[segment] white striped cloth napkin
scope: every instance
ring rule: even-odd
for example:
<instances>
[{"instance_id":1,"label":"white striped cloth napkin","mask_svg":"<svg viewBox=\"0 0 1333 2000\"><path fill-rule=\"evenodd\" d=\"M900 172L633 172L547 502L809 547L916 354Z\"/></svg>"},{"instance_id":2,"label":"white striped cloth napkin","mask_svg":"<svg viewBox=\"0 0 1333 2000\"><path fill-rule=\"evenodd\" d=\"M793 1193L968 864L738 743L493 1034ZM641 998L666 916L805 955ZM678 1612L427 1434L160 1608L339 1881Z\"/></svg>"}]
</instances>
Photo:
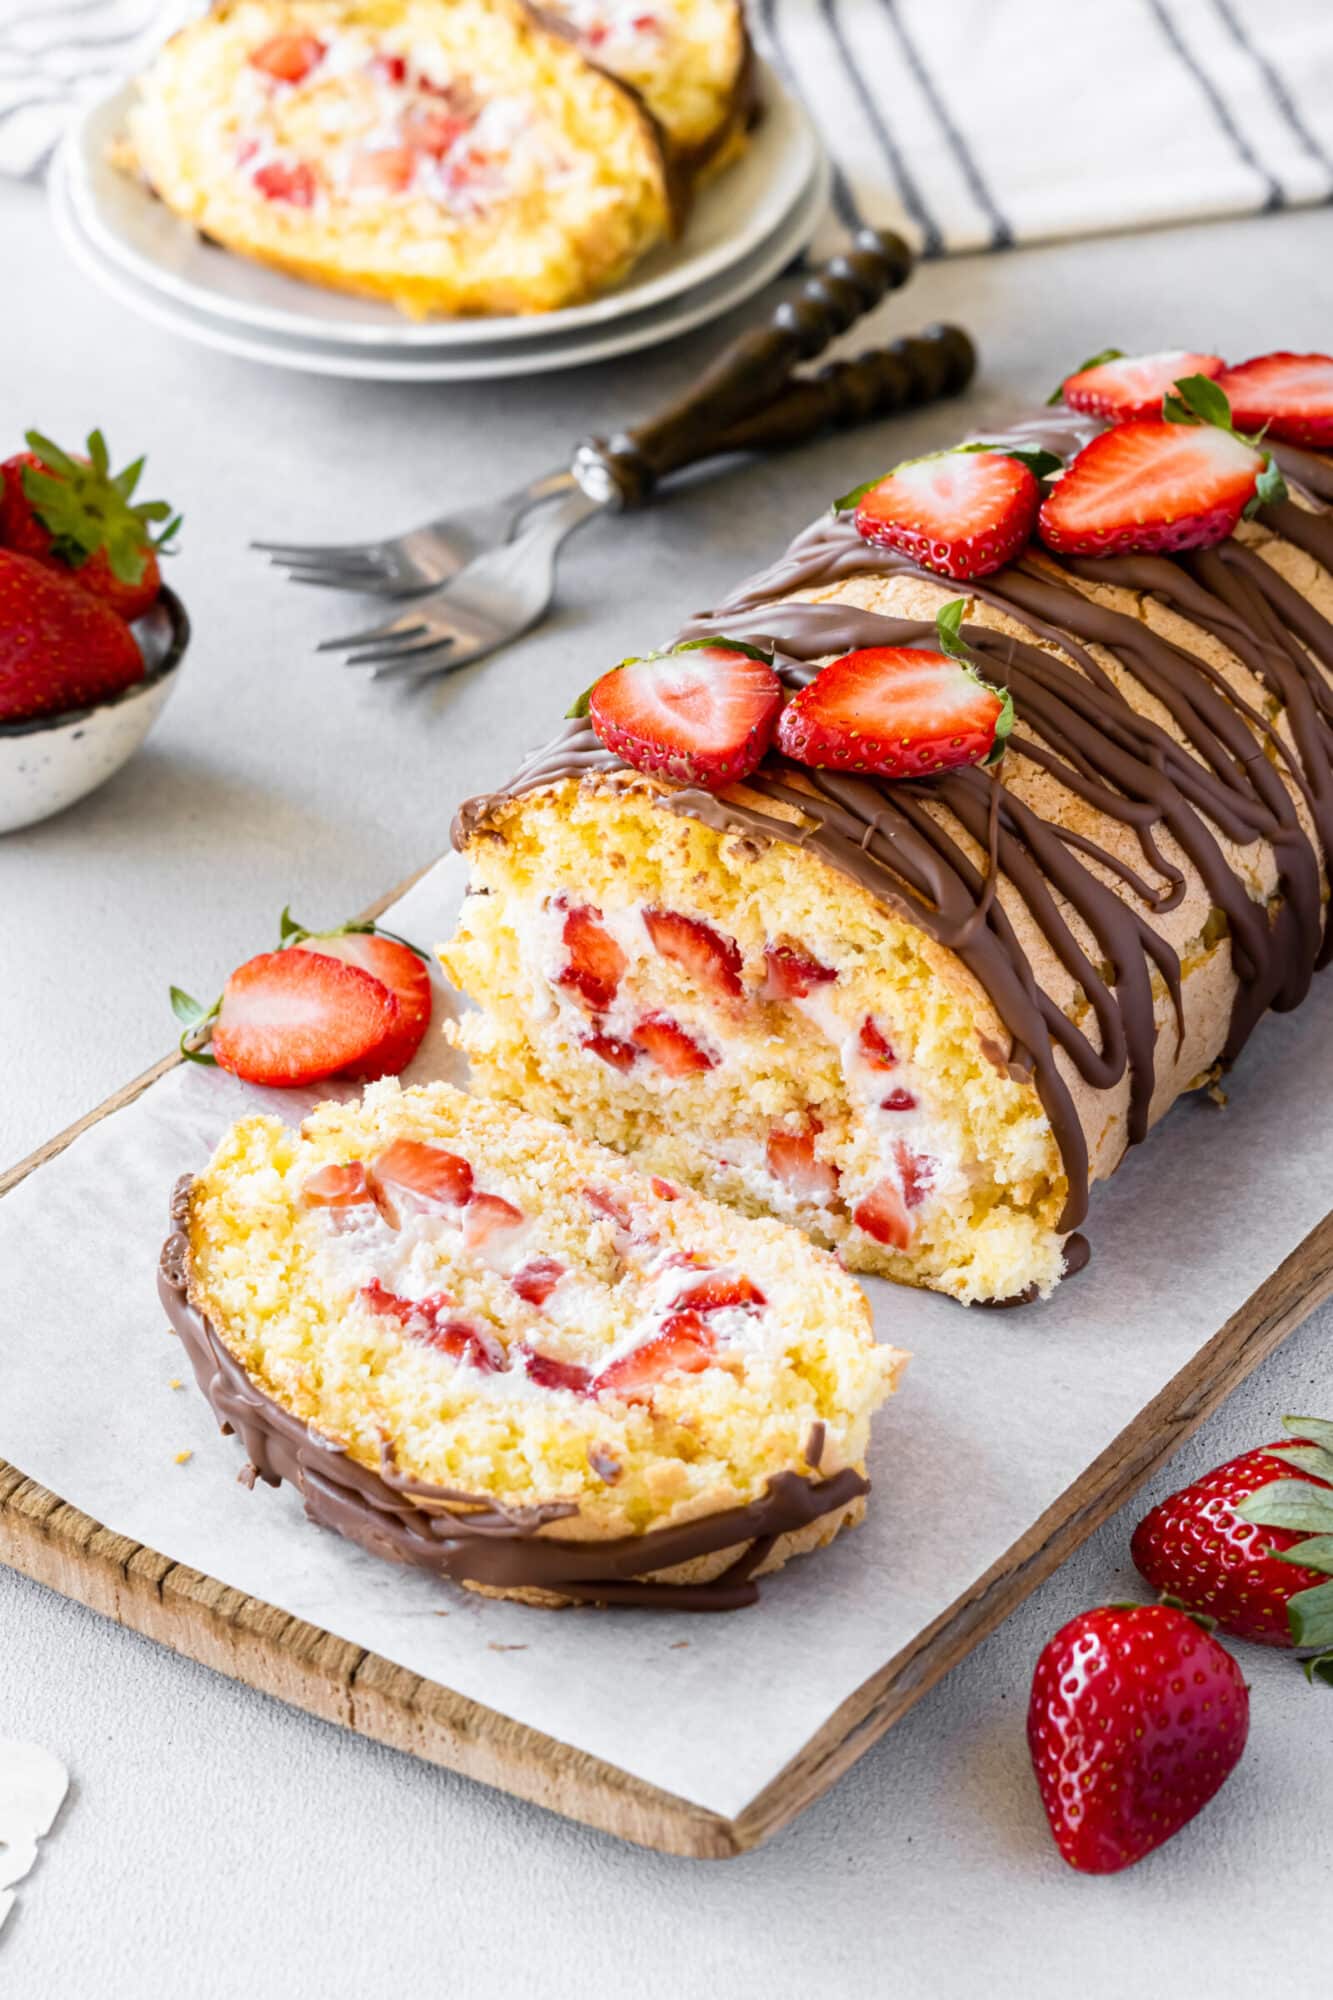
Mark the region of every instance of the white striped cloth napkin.
<instances>
[{"instance_id":1,"label":"white striped cloth napkin","mask_svg":"<svg viewBox=\"0 0 1333 2000\"><path fill-rule=\"evenodd\" d=\"M927 255L1011 246L1016 243L1333 200L1333 0L751 0L757 40L809 104L835 163L835 207L827 239L862 220L899 227ZM130 72L202 0L0 0L0 172L33 175L49 153L71 108Z\"/></svg>"}]
</instances>

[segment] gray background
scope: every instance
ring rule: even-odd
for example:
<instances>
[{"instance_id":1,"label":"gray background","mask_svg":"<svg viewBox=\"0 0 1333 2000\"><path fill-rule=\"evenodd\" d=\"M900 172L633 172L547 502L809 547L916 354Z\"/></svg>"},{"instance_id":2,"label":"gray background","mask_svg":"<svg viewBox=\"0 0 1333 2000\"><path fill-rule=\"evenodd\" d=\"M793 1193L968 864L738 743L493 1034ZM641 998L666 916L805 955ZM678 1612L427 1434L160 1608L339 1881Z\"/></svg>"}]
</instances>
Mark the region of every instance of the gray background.
<instances>
[{"instance_id":1,"label":"gray background","mask_svg":"<svg viewBox=\"0 0 1333 2000\"><path fill-rule=\"evenodd\" d=\"M581 431L625 419L682 386L715 349L720 330L587 374L432 389L327 382L264 370L186 346L107 303L61 257L35 190L1 188L0 237L10 278L0 328L4 447L32 422L68 443L101 422L121 459L149 450L148 485L185 509L184 552L169 570L197 622L185 678L148 747L117 780L60 819L1 841L0 1160L15 1159L158 1056L169 1042L168 981L211 996L232 964L265 944L285 900L309 923L350 913L441 849L457 797L507 768L601 667L646 646L768 554L827 498L890 462L1036 398L1090 350L1198 344L1234 354L1328 346L1333 297L1326 210L929 265L868 327L882 336L941 316L962 319L983 343L984 375L965 404L699 483L639 519L587 529L561 566L561 612L544 631L482 668L414 694L385 691L312 654L314 638L361 623L357 604L285 587L244 549L250 535L341 538L401 524L548 466ZM1022 1724L1030 1666L1047 1635L1086 1604L1134 1590L1126 1549L1141 1502L1109 1525L821 1802L763 1852L723 1865L645 1855L276 1706L0 1570L0 1734L44 1741L71 1766L72 1796L0 1942L0 1988L9 2000L166 1993L491 1995L880 1993L1110 1996L1187 1985L1238 1996L1271 1970L1333 1890L1326 1810L1333 1767L1333 1695L1309 1690L1291 1661L1245 1649L1255 1724L1245 1763L1201 1821L1137 1870L1108 1881L1078 1879L1054 1855L1027 1766ZM1312 1318L1153 1483L1154 1495L1274 1430L1284 1409L1333 1409L1329 1311Z\"/></svg>"}]
</instances>

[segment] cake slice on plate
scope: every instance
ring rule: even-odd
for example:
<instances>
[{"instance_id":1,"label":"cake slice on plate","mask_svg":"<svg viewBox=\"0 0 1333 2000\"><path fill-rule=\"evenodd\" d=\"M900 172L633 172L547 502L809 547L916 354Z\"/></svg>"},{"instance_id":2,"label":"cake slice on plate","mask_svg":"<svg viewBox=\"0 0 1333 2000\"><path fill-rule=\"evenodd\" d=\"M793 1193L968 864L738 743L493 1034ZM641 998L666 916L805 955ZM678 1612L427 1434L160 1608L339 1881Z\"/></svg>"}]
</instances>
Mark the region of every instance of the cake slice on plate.
<instances>
[{"instance_id":1,"label":"cake slice on plate","mask_svg":"<svg viewBox=\"0 0 1333 2000\"><path fill-rule=\"evenodd\" d=\"M178 1190L160 1292L215 1413L238 1434L258 1475L297 1484L311 1517L380 1554L481 1590L541 1604L625 1602L722 1609L753 1601L756 1577L828 1541L863 1514L870 1417L896 1383L907 1356L872 1340L866 1298L833 1258L778 1223L739 1217L511 1107L474 1100L441 1083L405 1090L388 1081L371 1086L360 1104L320 1106L297 1131L259 1115L233 1126L206 1169Z\"/></svg>"}]
</instances>

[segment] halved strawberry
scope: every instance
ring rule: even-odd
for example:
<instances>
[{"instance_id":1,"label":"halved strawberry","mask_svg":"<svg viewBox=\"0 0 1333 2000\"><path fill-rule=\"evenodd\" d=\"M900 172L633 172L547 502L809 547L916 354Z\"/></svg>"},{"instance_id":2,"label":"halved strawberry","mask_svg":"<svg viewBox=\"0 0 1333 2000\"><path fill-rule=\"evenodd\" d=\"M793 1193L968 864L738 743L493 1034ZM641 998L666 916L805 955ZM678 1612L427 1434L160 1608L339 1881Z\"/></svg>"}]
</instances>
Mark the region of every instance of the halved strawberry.
<instances>
[{"instance_id":1,"label":"halved strawberry","mask_svg":"<svg viewBox=\"0 0 1333 2000\"><path fill-rule=\"evenodd\" d=\"M766 1158L769 1171L797 1200L819 1204L830 1200L837 1194L838 1170L832 1163L816 1157L815 1144L818 1128L813 1122L803 1131L794 1133L777 1128L770 1133L766 1146Z\"/></svg>"},{"instance_id":2,"label":"halved strawberry","mask_svg":"<svg viewBox=\"0 0 1333 2000\"><path fill-rule=\"evenodd\" d=\"M637 1045L661 1068L670 1076L681 1077L708 1070L715 1066L717 1059L703 1048L670 1017L660 1013L654 1013L641 1019L634 1028L633 1038Z\"/></svg>"},{"instance_id":3,"label":"halved strawberry","mask_svg":"<svg viewBox=\"0 0 1333 2000\"><path fill-rule=\"evenodd\" d=\"M1067 406L1115 423L1160 417L1163 398L1181 380L1190 376L1221 377L1227 364L1217 355L1174 350L1133 357L1115 353L1086 365L1064 380L1061 393Z\"/></svg>"},{"instance_id":4,"label":"halved strawberry","mask_svg":"<svg viewBox=\"0 0 1333 2000\"><path fill-rule=\"evenodd\" d=\"M932 648L863 648L831 662L785 707L778 723L778 745L787 756L812 766L872 772L892 778L908 778L987 760L1003 745L1013 720L1009 698L987 685L964 663Z\"/></svg>"},{"instance_id":5,"label":"halved strawberry","mask_svg":"<svg viewBox=\"0 0 1333 2000\"><path fill-rule=\"evenodd\" d=\"M673 1310L689 1309L700 1314L732 1307L761 1308L767 1303L764 1293L746 1275L713 1274L686 1286L672 1301Z\"/></svg>"},{"instance_id":6,"label":"halved strawberry","mask_svg":"<svg viewBox=\"0 0 1333 2000\"><path fill-rule=\"evenodd\" d=\"M370 1181L383 1212L392 1225L398 1228L415 1207L460 1207L469 1201L473 1180L472 1168L465 1157L422 1141L397 1139L372 1161Z\"/></svg>"},{"instance_id":7,"label":"halved strawberry","mask_svg":"<svg viewBox=\"0 0 1333 2000\"><path fill-rule=\"evenodd\" d=\"M343 1164L330 1164L307 1177L301 1188L301 1199L306 1206L341 1209L371 1203L372 1197L364 1163L358 1160Z\"/></svg>"},{"instance_id":8,"label":"halved strawberry","mask_svg":"<svg viewBox=\"0 0 1333 2000\"><path fill-rule=\"evenodd\" d=\"M742 957L736 942L705 923L676 912L658 909L645 909L643 920L657 952L686 971L699 986L722 997L738 997L742 992Z\"/></svg>"},{"instance_id":9,"label":"halved strawberry","mask_svg":"<svg viewBox=\"0 0 1333 2000\"><path fill-rule=\"evenodd\" d=\"M479 1249L499 1232L512 1230L522 1225L526 1219L522 1210L502 1197L486 1193L474 1193L468 1201L464 1216L464 1243L467 1250Z\"/></svg>"},{"instance_id":10,"label":"halved strawberry","mask_svg":"<svg viewBox=\"0 0 1333 2000\"><path fill-rule=\"evenodd\" d=\"M317 1081L340 1072L379 1045L397 1024L399 1004L382 982L364 970L314 953L282 951L257 955L233 972L226 984L210 1042L218 1065L254 1083L289 1086Z\"/></svg>"},{"instance_id":11,"label":"halved strawberry","mask_svg":"<svg viewBox=\"0 0 1333 2000\"><path fill-rule=\"evenodd\" d=\"M409 946L394 938L370 932L349 931L325 936L314 935L298 938L296 948L361 968L386 986L398 1002L398 1017L390 1033L369 1053L344 1069L343 1074L360 1081L399 1074L416 1054L430 1021L432 1001L429 973L421 958Z\"/></svg>"},{"instance_id":12,"label":"halved strawberry","mask_svg":"<svg viewBox=\"0 0 1333 2000\"><path fill-rule=\"evenodd\" d=\"M1265 468L1265 455L1221 426L1153 420L1120 424L1093 439L1076 456L1039 511L1040 538L1057 553L1103 556L1124 552L1160 552L1213 545L1232 534Z\"/></svg>"},{"instance_id":13,"label":"halved strawberry","mask_svg":"<svg viewBox=\"0 0 1333 2000\"><path fill-rule=\"evenodd\" d=\"M318 192L318 184L311 166L303 162L290 163L273 161L258 168L253 177L253 184L266 199L305 209L312 207Z\"/></svg>"},{"instance_id":14,"label":"halved strawberry","mask_svg":"<svg viewBox=\"0 0 1333 2000\"><path fill-rule=\"evenodd\" d=\"M657 1385L670 1374L702 1372L712 1364L716 1341L698 1312L684 1310L670 1313L656 1336L609 1364L592 1380L593 1394L612 1393L625 1402L648 1401Z\"/></svg>"},{"instance_id":15,"label":"halved strawberry","mask_svg":"<svg viewBox=\"0 0 1333 2000\"><path fill-rule=\"evenodd\" d=\"M866 1016L859 1031L858 1042L861 1055L869 1066L878 1070L890 1070L896 1066L897 1058L891 1045L872 1016Z\"/></svg>"},{"instance_id":16,"label":"halved strawberry","mask_svg":"<svg viewBox=\"0 0 1333 2000\"><path fill-rule=\"evenodd\" d=\"M874 1185L853 1210L853 1222L876 1241L899 1250L906 1250L911 1242L912 1229L903 1195L893 1179L885 1178Z\"/></svg>"},{"instance_id":17,"label":"halved strawberry","mask_svg":"<svg viewBox=\"0 0 1333 2000\"><path fill-rule=\"evenodd\" d=\"M248 58L249 65L284 83L293 84L303 81L322 60L326 52L324 44L313 34L294 32L278 33L252 51Z\"/></svg>"},{"instance_id":18,"label":"halved strawberry","mask_svg":"<svg viewBox=\"0 0 1333 2000\"><path fill-rule=\"evenodd\" d=\"M1040 483L1026 464L1002 451L960 449L905 463L858 496L854 517L858 533L869 543L902 551L920 566L957 580L993 573L1013 558L1030 539L1040 500Z\"/></svg>"},{"instance_id":19,"label":"halved strawberry","mask_svg":"<svg viewBox=\"0 0 1333 2000\"><path fill-rule=\"evenodd\" d=\"M715 790L745 778L757 765L768 748L782 700L781 684L768 661L726 641L700 647L688 645L672 652L626 662L598 680L587 698L587 712L595 732L604 745L635 768L688 785Z\"/></svg>"},{"instance_id":20,"label":"halved strawberry","mask_svg":"<svg viewBox=\"0 0 1333 2000\"><path fill-rule=\"evenodd\" d=\"M528 1378L535 1384L545 1389L564 1390L580 1395L589 1393L592 1382L590 1370L578 1364L562 1360L522 1346L519 1350Z\"/></svg>"},{"instance_id":21,"label":"halved strawberry","mask_svg":"<svg viewBox=\"0 0 1333 2000\"><path fill-rule=\"evenodd\" d=\"M1301 355L1279 351L1249 360L1223 373L1218 384L1231 402L1232 420L1239 429L1256 430L1266 428L1266 436L1320 450L1333 448L1333 356L1315 353Z\"/></svg>"},{"instance_id":22,"label":"halved strawberry","mask_svg":"<svg viewBox=\"0 0 1333 2000\"><path fill-rule=\"evenodd\" d=\"M632 1043L601 1032L595 1032L582 1038L580 1046L594 1054L614 1068L622 1072L627 1071L633 1066L639 1052Z\"/></svg>"},{"instance_id":23,"label":"halved strawberry","mask_svg":"<svg viewBox=\"0 0 1333 2000\"><path fill-rule=\"evenodd\" d=\"M611 1006L628 961L626 955L600 921L600 910L581 905L568 911L562 930L562 941L569 954L569 963L558 976L557 983L574 991L593 1012L602 1012Z\"/></svg>"},{"instance_id":24,"label":"halved strawberry","mask_svg":"<svg viewBox=\"0 0 1333 2000\"><path fill-rule=\"evenodd\" d=\"M543 1306L557 1286L567 1268L556 1259L549 1256L538 1256L522 1266L510 1279L511 1287L520 1298L537 1307Z\"/></svg>"},{"instance_id":25,"label":"halved strawberry","mask_svg":"<svg viewBox=\"0 0 1333 2000\"><path fill-rule=\"evenodd\" d=\"M769 944L765 947L766 975L760 997L767 999L789 1000L807 997L814 987L836 981L837 971L818 961L799 947Z\"/></svg>"}]
</instances>

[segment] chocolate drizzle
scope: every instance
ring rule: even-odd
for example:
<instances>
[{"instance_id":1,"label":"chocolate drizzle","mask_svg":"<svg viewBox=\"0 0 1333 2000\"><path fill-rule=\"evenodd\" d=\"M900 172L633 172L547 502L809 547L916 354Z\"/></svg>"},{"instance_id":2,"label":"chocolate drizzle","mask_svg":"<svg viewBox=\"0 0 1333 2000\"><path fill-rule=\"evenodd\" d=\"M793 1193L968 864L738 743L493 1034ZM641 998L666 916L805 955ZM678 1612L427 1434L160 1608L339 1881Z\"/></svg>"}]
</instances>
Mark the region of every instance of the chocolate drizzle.
<instances>
[{"instance_id":1,"label":"chocolate drizzle","mask_svg":"<svg viewBox=\"0 0 1333 2000\"><path fill-rule=\"evenodd\" d=\"M1128 556L1063 562L1033 550L1003 571L956 589L999 610L1027 632L1023 639L973 624L962 631L991 681L1011 688L1018 718L1006 765L1021 758L1135 838L1140 864L1035 811L997 774L974 768L907 783L803 768L771 754L746 782L747 798L681 789L660 794L658 805L716 828L797 843L872 892L887 908L957 955L986 993L1012 1039L1003 1060L1013 1076L1032 1078L1062 1155L1069 1190L1059 1229L1073 1230L1088 1210L1088 1146L1059 1054L1093 1090L1108 1091L1129 1075L1127 1142L1145 1137L1156 1085L1157 991L1169 997L1178 1055L1184 1015L1179 955L1154 922L1184 902L1187 875L1163 848L1165 835L1185 857L1223 917L1237 986L1221 1061L1232 1061L1265 1010L1295 1007L1333 950L1322 882L1333 844L1333 625L1250 547L1235 539L1178 557ZM934 626L841 603L790 600L856 577L907 576L940 584L905 558L862 542L850 514L827 514L802 533L780 559L684 628L682 639L724 634L770 647L789 685L805 684L825 660L859 647L934 644ZM1263 508L1261 523L1333 572L1333 462L1283 447L1283 468L1308 499ZM1267 693L1284 726L1243 698L1208 659L1136 618L1095 601L1081 586L1109 586L1155 598L1238 657ZM577 722L521 769L499 799L571 776L625 768ZM1018 896L1051 952L1087 998L1088 1033L1043 989L996 888ZM1275 856L1276 892L1269 904L1256 900L1222 843L1244 851L1265 843ZM1058 412L1008 433L1068 453L1087 439L1088 425ZM1134 707L1089 648L1102 648L1172 720L1179 737ZM454 830L460 846L499 800L470 800ZM799 824L752 803L753 794L798 810ZM1093 943L1089 949L1064 912L1075 912Z\"/></svg>"},{"instance_id":2,"label":"chocolate drizzle","mask_svg":"<svg viewBox=\"0 0 1333 2000\"><path fill-rule=\"evenodd\" d=\"M773 1475L756 1501L634 1536L608 1540L561 1540L543 1532L552 1523L579 1513L575 1501L509 1508L490 1497L425 1484L400 1474L385 1441L378 1472L361 1465L334 1441L323 1438L258 1387L188 1296L188 1240L179 1227L188 1218L188 1175L172 1196L173 1229L159 1262L158 1295L188 1355L197 1381L225 1433L236 1433L247 1455L246 1483L290 1481L302 1495L308 1518L345 1536L376 1556L447 1578L504 1590L537 1589L579 1603L704 1611L739 1609L758 1601L755 1573L780 1538L840 1509L870 1491L867 1479L850 1467L817 1481L787 1470ZM736 1559L712 1580L674 1583L653 1574L734 1547Z\"/></svg>"}]
</instances>

